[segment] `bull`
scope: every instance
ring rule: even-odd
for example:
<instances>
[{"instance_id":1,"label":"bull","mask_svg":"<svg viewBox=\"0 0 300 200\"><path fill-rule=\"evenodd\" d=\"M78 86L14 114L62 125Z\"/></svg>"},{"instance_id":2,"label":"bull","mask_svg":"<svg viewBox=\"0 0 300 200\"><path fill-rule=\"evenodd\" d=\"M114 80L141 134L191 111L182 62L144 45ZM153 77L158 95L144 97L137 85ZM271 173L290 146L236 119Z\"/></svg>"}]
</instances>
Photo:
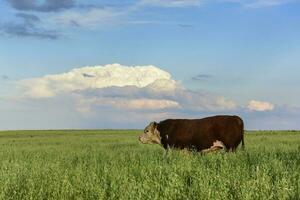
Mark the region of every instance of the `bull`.
<instances>
[{"instance_id":1,"label":"bull","mask_svg":"<svg viewBox=\"0 0 300 200\"><path fill-rule=\"evenodd\" d=\"M242 119L237 116L220 115L199 119L169 119L159 122L152 122L144 129L144 133L139 136L139 141L144 144L159 144L165 149L173 148L180 149L184 149L202 152L209 152L224 149L227 151L235 151L240 143L242 142L242 147L244 150L244 123Z\"/></svg>"}]
</instances>

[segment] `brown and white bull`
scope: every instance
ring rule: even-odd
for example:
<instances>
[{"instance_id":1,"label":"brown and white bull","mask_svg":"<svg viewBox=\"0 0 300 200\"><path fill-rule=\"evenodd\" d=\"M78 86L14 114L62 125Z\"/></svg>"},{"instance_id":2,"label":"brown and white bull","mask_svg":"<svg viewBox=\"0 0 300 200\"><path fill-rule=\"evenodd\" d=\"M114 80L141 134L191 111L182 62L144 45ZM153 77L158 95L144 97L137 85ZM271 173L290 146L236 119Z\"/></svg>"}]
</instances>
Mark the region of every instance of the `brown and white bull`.
<instances>
[{"instance_id":1,"label":"brown and white bull","mask_svg":"<svg viewBox=\"0 0 300 200\"><path fill-rule=\"evenodd\" d=\"M170 148L185 149L206 152L216 151L224 148L227 151L235 151L239 144L242 142L242 147L244 150L244 124L242 119L237 116L231 116L223 115L221 116L216 116L199 119L168 119L158 123L152 122L144 129L144 133L139 137L139 141L144 144L160 144L166 149Z\"/></svg>"}]
</instances>

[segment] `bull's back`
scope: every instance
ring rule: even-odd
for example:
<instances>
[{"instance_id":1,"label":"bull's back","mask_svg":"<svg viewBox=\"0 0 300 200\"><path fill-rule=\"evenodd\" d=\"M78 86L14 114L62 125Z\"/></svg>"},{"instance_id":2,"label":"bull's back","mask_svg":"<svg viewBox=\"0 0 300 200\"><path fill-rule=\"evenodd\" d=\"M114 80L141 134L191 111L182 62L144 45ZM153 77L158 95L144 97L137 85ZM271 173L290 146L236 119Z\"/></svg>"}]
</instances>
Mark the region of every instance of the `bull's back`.
<instances>
[{"instance_id":1,"label":"bull's back","mask_svg":"<svg viewBox=\"0 0 300 200\"><path fill-rule=\"evenodd\" d=\"M202 150L208 148L217 140L222 141L227 149L234 149L238 146L242 139L243 135L243 121L237 116L216 116L200 119L172 119L166 120L160 123L160 127L164 134L167 134L168 141L164 141L169 145L181 148L190 147L195 148L198 150Z\"/></svg>"}]
</instances>

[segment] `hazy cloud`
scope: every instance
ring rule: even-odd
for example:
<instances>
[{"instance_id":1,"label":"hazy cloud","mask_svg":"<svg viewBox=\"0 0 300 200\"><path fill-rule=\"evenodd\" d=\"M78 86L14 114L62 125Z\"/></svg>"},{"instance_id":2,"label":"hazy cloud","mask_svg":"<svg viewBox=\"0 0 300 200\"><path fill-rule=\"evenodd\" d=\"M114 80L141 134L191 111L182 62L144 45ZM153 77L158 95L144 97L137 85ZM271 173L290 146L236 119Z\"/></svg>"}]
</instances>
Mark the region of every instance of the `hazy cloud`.
<instances>
[{"instance_id":1,"label":"hazy cloud","mask_svg":"<svg viewBox=\"0 0 300 200\"><path fill-rule=\"evenodd\" d=\"M8 80L10 78L6 75L0 75L0 79L3 80Z\"/></svg>"},{"instance_id":2,"label":"hazy cloud","mask_svg":"<svg viewBox=\"0 0 300 200\"><path fill-rule=\"evenodd\" d=\"M185 7L196 6L200 6L202 4L203 0L163 0L165 1L159 0L141 0L140 3L141 5L148 6L152 6L169 7Z\"/></svg>"},{"instance_id":3,"label":"hazy cloud","mask_svg":"<svg viewBox=\"0 0 300 200\"><path fill-rule=\"evenodd\" d=\"M124 98L116 97L109 97L111 98L103 97L94 97L92 98L81 98L76 107L76 108L79 112L88 113L93 111L91 110L98 110L97 107L109 106L113 108L121 109L126 110L157 110L173 108L178 108L179 106L178 102L170 100L162 99L149 99L145 98L135 99L131 99L128 97Z\"/></svg>"},{"instance_id":4,"label":"hazy cloud","mask_svg":"<svg viewBox=\"0 0 300 200\"><path fill-rule=\"evenodd\" d=\"M92 101L87 104L92 106L85 107L85 102L80 102L80 98L75 94L62 94L54 98L40 99L11 99L2 101L0 108L2 115L0 115L0 129L66 129L64 128L73 129L75 128L80 129L117 128L143 128L151 121L160 121L169 118L200 118L220 114L224 114L237 115L241 116L245 123L245 129L290 129L300 129L300 108L284 106L276 106L273 111L265 112L251 112L243 109L222 111L191 111L174 107L155 109L136 109L135 103L124 99L125 106L133 104L133 108L116 107L115 105L108 105L98 101L100 98L84 98L85 101ZM160 103L164 106L164 101L158 101L154 104Z\"/></svg>"},{"instance_id":5,"label":"hazy cloud","mask_svg":"<svg viewBox=\"0 0 300 200\"><path fill-rule=\"evenodd\" d=\"M132 19L132 15L137 12L141 12L150 7L184 8L189 7L198 7L209 3L208 1L200 0L150 0L128 1L121 2L117 1L106 1L99 3L91 4L85 3L82 4L78 3L74 0L4 0L16 10L27 12L18 14L16 16L23 19L23 23L17 23L16 21L0 23L0 33L11 36L26 37L34 37L42 39L57 39L62 35L59 33L71 27L96 29L108 26L114 26L122 24L159 24L163 22L156 22L145 19ZM252 7L273 6L293 2L293 0L248 0L244 1L238 0L221 0L220 2L226 3L230 2L239 4L245 7ZM182 28L190 28L194 25L183 23L164 22L168 24L176 25ZM37 16L32 15L32 13L37 14L37 11L39 15L44 15L41 21ZM49 31L46 27L50 27L53 29Z\"/></svg>"},{"instance_id":6,"label":"hazy cloud","mask_svg":"<svg viewBox=\"0 0 300 200\"><path fill-rule=\"evenodd\" d=\"M0 32L4 35L10 36L25 37L34 37L44 39L55 39L59 38L60 35L55 31L51 30L47 30L39 27L40 19L35 15L24 13L17 13L16 16L20 21L19 22L15 22L0 24Z\"/></svg>"},{"instance_id":7,"label":"hazy cloud","mask_svg":"<svg viewBox=\"0 0 300 200\"><path fill-rule=\"evenodd\" d=\"M175 90L169 91L154 90L149 86L142 88L138 88L135 86L128 86L126 87L112 87L100 89L94 89L83 91L76 91L76 93L80 95L81 101L80 107L84 107L84 110L98 110L97 108L101 104L93 104L98 100L104 105L109 106L113 106L124 109L133 108L135 106L125 106L124 101L127 101L132 103L143 102L147 101L144 106L140 106L139 109L143 110L148 109L171 109L172 112L176 110L179 112L192 112L215 111L224 111L233 110L237 108L237 106L234 101L227 100L223 97L216 95L203 92L195 92L182 88L176 88ZM157 105L155 108L155 101ZM153 101L149 101L147 100L155 100ZM150 102L152 103L150 107ZM93 101L91 102L91 98ZM135 108L139 107L137 106Z\"/></svg>"},{"instance_id":8,"label":"hazy cloud","mask_svg":"<svg viewBox=\"0 0 300 200\"><path fill-rule=\"evenodd\" d=\"M223 2L237 3L240 4L245 7L253 8L264 7L277 6L293 2L295 2L295 0L224 0Z\"/></svg>"},{"instance_id":9,"label":"hazy cloud","mask_svg":"<svg viewBox=\"0 0 300 200\"><path fill-rule=\"evenodd\" d=\"M207 80L212 78L213 76L209 74L201 74L197 75L193 77L192 76L192 80L197 81Z\"/></svg>"},{"instance_id":10,"label":"hazy cloud","mask_svg":"<svg viewBox=\"0 0 300 200\"><path fill-rule=\"evenodd\" d=\"M59 24L65 26L87 27L96 27L100 25L109 25L113 24L120 19L121 16L127 15L127 12L122 10L118 10L113 8L108 7L100 8L94 7L96 8L69 10L58 14L53 16L50 18L55 24Z\"/></svg>"},{"instance_id":11,"label":"hazy cloud","mask_svg":"<svg viewBox=\"0 0 300 200\"><path fill-rule=\"evenodd\" d=\"M184 28L190 28L195 27L191 24L178 24L179 27Z\"/></svg>"},{"instance_id":12,"label":"hazy cloud","mask_svg":"<svg viewBox=\"0 0 300 200\"><path fill-rule=\"evenodd\" d=\"M16 17L22 18L26 23L33 23L38 22L40 21L39 17L36 16L32 14L22 13L18 13L17 12Z\"/></svg>"},{"instance_id":13,"label":"hazy cloud","mask_svg":"<svg viewBox=\"0 0 300 200\"><path fill-rule=\"evenodd\" d=\"M283 105L274 107L274 109L267 112L243 112L239 113L244 119L247 129L256 129L265 130L263 129L272 130L299 130L300 128L300 123L299 125L300 117L300 107L282 106Z\"/></svg>"},{"instance_id":14,"label":"hazy cloud","mask_svg":"<svg viewBox=\"0 0 300 200\"><path fill-rule=\"evenodd\" d=\"M0 28L0 32L2 32L2 34L10 36L25 37L34 37L44 39L56 39L60 36L54 32L52 32L40 30L36 30L31 27L27 26L24 24L5 24L1 27Z\"/></svg>"},{"instance_id":15,"label":"hazy cloud","mask_svg":"<svg viewBox=\"0 0 300 200\"><path fill-rule=\"evenodd\" d=\"M38 28L29 24L25 23L16 24L6 23L7 24L2 24L0 27L0 34L2 33L3 35L21 37L33 37L43 39L58 39L60 36L56 31L44 30L40 28Z\"/></svg>"},{"instance_id":16,"label":"hazy cloud","mask_svg":"<svg viewBox=\"0 0 300 200\"><path fill-rule=\"evenodd\" d=\"M272 104L268 102L266 102L253 100L251 101L250 101L248 105L248 109L252 111L269 111L273 110L275 106Z\"/></svg>"},{"instance_id":17,"label":"hazy cloud","mask_svg":"<svg viewBox=\"0 0 300 200\"><path fill-rule=\"evenodd\" d=\"M246 6L251 7L259 7L272 6L276 6L292 2L294 0L255 0L257 1L250 2L247 4L246 5Z\"/></svg>"},{"instance_id":18,"label":"hazy cloud","mask_svg":"<svg viewBox=\"0 0 300 200\"><path fill-rule=\"evenodd\" d=\"M18 10L25 11L30 11L49 12L54 12L70 8L75 6L75 1L73 0L43 0L42 2L38 0L6 0L12 7Z\"/></svg>"}]
</instances>

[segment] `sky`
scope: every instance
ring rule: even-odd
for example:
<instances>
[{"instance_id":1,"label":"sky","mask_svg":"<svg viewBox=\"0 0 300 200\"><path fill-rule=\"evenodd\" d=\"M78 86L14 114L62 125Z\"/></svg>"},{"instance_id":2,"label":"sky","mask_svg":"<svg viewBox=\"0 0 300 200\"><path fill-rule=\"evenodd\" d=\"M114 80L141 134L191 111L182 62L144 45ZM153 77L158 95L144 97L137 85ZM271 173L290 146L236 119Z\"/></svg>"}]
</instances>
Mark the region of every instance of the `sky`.
<instances>
[{"instance_id":1,"label":"sky","mask_svg":"<svg viewBox=\"0 0 300 200\"><path fill-rule=\"evenodd\" d=\"M31 129L87 129L110 128L142 128L152 121L158 121L168 118L199 118L221 114L240 115L244 120L246 129L300 129L300 37L300 0L294 0L121 0L0 0L0 130Z\"/></svg>"}]
</instances>

